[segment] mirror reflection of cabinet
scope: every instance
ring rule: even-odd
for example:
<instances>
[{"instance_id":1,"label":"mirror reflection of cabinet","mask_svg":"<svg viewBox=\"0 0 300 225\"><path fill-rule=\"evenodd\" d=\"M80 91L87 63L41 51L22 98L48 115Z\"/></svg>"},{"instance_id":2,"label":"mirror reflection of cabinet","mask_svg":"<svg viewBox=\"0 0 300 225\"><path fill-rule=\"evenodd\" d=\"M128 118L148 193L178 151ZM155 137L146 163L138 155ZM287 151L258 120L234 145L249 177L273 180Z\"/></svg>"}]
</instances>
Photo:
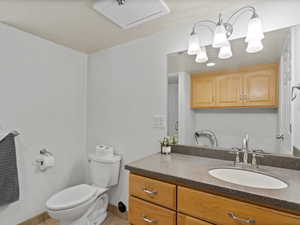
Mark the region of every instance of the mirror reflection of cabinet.
<instances>
[{"instance_id":1,"label":"mirror reflection of cabinet","mask_svg":"<svg viewBox=\"0 0 300 225\"><path fill-rule=\"evenodd\" d=\"M215 105L215 77L213 77L204 75L202 76L193 76L192 79L192 106L193 108L197 108L214 107Z\"/></svg>"},{"instance_id":2,"label":"mirror reflection of cabinet","mask_svg":"<svg viewBox=\"0 0 300 225\"><path fill-rule=\"evenodd\" d=\"M278 72L277 71L277 67L273 66L268 67L270 68L263 69L259 69L256 71L251 71L245 74L244 79L244 86L245 96L244 101L247 106L276 106L277 98L277 77Z\"/></svg>"},{"instance_id":3,"label":"mirror reflection of cabinet","mask_svg":"<svg viewBox=\"0 0 300 225\"><path fill-rule=\"evenodd\" d=\"M220 75L216 77L216 105L220 107L224 107L241 106L242 104L242 92L243 94L242 87L242 78L239 74L235 74L231 75L225 74L227 75Z\"/></svg>"},{"instance_id":4,"label":"mirror reflection of cabinet","mask_svg":"<svg viewBox=\"0 0 300 225\"><path fill-rule=\"evenodd\" d=\"M276 108L278 105L278 64L274 63L275 64L258 65L231 70L226 70L210 72L194 75L192 75L192 108Z\"/></svg>"}]
</instances>

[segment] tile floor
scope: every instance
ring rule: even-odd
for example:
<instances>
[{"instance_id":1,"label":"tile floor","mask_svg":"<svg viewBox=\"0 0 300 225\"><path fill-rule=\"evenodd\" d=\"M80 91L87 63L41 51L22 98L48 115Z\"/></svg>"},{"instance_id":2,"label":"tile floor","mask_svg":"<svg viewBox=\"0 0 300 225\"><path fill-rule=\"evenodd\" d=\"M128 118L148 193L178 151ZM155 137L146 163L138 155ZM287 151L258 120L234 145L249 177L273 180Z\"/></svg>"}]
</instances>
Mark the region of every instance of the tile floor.
<instances>
[{"instance_id":1,"label":"tile floor","mask_svg":"<svg viewBox=\"0 0 300 225\"><path fill-rule=\"evenodd\" d=\"M110 212L107 218L103 224L101 225L129 225L128 221L112 214ZM59 225L59 224L56 220L49 218L51 219L49 219L44 222L39 224L40 225Z\"/></svg>"}]
</instances>

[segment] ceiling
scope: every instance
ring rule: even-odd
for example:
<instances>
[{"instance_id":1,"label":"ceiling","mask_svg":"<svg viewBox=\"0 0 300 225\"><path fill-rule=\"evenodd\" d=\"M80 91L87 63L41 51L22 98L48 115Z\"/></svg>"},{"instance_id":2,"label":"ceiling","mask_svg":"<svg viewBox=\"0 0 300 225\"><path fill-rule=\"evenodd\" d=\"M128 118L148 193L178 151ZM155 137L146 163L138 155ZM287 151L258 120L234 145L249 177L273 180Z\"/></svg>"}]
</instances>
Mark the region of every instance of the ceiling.
<instances>
[{"instance_id":1,"label":"ceiling","mask_svg":"<svg viewBox=\"0 0 300 225\"><path fill-rule=\"evenodd\" d=\"M214 71L218 70L236 68L244 66L249 66L257 64L266 64L275 62L279 62L284 41L288 34L288 28L266 33L263 41L264 49L258 53L250 54L246 52L246 44L244 38L240 39L232 40L231 44L233 56L228 59L218 59L218 49L214 48L211 46L206 47L209 60L208 62L214 62L216 66L212 67L207 67L205 63L195 63L195 56L190 56L185 52L175 53L168 55L168 73L171 75L170 80L174 82L174 73L179 72L183 72L194 73Z\"/></svg>"},{"instance_id":2,"label":"ceiling","mask_svg":"<svg viewBox=\"0 0 300 225\"><path fill-rule=\"evenodd\" d=\"M158 19L150 21L133 28L123 30L92 9L91 5L93 0L0 0L0 21L4 23L62 45L87 53L91 53L100 50L156 33L167 28L171 28L184 24L191 23L196 20L211 17L216 17L219 12L228 10L232 10L245 5L253 3L256 0L165 0L171 11L171 13Z\"/></svg>"}]
</instances>

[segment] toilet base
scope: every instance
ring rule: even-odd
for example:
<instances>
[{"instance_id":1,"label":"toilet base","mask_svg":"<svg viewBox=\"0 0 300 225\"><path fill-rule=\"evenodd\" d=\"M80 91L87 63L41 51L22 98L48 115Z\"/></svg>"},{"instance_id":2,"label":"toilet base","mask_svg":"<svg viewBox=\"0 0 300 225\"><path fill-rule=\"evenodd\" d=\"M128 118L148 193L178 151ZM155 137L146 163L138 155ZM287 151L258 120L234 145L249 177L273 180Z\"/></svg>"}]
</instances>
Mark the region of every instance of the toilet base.
<instances>
[{"instance_id":1,"label":"toilet base","mask_svg":"<svg viewBox=\"0 0 300 225\"><path fill-rule=\"evenodd\" d=\"M101 215L95 220L97 222L91 222L87 219L89 218L84 217L70 223L66 222L65 223L61 222L60 221L59 225L101 225L105 220L107 216L107 212L106 212Z\"/></svg>"},{"instance_id":2,"label":"toilet base","mask_svg":"<svg viewBox=\"0 0 300 225\"><path fill-rule=\"evenodd\" d=\"M100 216L99 217L97 220L98 222L90 225L101 225L105 220L107 216L107 212L106 212Z\"/></svg>"},{"instance_id":3,"label":"toilet base","mask_svg":"<svg viewBox=\"0 0 300 225\"><path fill-rule=\"evenodd\" d=\"M83 215L79 218L75 220L63 220L67 217L65 216L60 218L55 217L55 215L51 214L49 215L59 220L59 225L101 225L106 218L107 217L108 199L108 195L105 193L101 195L97 197L98 198L93 201L95 201L90 207L84 215Z\"/></svg>"}]
</instances>

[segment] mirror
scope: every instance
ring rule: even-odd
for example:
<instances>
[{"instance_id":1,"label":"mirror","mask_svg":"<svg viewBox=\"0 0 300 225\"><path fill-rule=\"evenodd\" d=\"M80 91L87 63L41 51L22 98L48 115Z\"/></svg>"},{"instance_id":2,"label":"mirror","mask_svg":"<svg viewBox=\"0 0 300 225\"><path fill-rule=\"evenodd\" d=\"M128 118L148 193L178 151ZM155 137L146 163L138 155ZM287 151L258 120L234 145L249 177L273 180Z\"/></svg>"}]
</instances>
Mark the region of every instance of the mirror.
<instances>
[{"instance_id":1,"label":"mirror","mask_svg":"<svg viewBox=\"0 0 300 225\"><path fill-rule=\"evenodd\" d=\"M296 26L266 33L263 42L263 50L256 53L247 53L245 39L231 40L232 57L228 59L218 59L219 49L210 46L206 46L208 61L204 63L195 63L195 56L188 55L186 51L169 54L167 58L168 66L168 107L167 132L169 136L178 136L179 144L203 146L214 148L230 149L234 147L242 148L242 138L248 135L250 149L259 149L269 153L299 156L300 142L300 120L299 116L300 106L300 70L296 62L300 56L300 27Z\"/></svg>"}]
</instances>

